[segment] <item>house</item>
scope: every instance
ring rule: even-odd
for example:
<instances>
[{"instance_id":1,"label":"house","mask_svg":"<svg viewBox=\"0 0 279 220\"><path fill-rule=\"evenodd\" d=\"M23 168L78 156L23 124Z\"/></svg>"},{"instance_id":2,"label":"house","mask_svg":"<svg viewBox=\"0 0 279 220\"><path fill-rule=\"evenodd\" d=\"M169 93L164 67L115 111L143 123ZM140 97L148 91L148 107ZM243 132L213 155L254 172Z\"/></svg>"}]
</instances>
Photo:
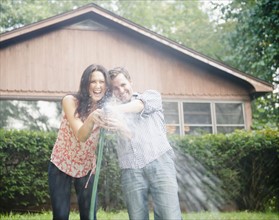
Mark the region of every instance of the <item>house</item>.
<instances>
[{"instance_id":1,"label":"house","mask_svg":"<svg viewBox=\"0 0 279 220\"><path fill-rule=\"evenodd\" d=\"M162 93L165 117L169 133L186 134L204 131L211 133L226 133L238 129L249 129L252 123L251 101L264 94L273 91L272 85L250 75L246 74L214 60L123 18L94 4L90 4L72 11L49 18L0 35L0 99L39 100L45 100L52 101L59 100L67 93L77 90L82 72L87 66L93 63L102 64L108 69L118 66L126 67L132 76L135 89L140 92L149 89L157 90Z\"/></svg>"}]
</instances>

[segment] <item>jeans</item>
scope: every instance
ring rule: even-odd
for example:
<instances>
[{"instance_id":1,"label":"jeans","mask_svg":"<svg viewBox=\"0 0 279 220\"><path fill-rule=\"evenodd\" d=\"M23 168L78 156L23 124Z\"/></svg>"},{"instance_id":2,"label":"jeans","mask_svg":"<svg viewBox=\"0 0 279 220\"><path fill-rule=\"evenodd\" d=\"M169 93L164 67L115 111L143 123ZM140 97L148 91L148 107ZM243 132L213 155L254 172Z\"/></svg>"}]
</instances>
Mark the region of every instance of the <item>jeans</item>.
<instances>
[{"instance_id":1,"label":"jeans","mask_svg":"<svg viewBox=\"0 0 279 220\"><path fill-rule=\"evenodd\" d=\"M50 162L48 170L48 178L50 194L51 204L52 204L53 220L68 220L70 211L70 201L72 182L74 183L75 190L77 195L80 217L81 220L89 220L90 218L89 214L90 210L90 205L93 186L94 179L94 175L91 176L88 186L85 189L85 184L89 177L89 174L84 177L79 178L75 178L68 175L58 169L54 164ZM95 205L94 216L94 220L96 220L96 207Z\"/></svg>"},{"instance_id":2,"label":"jeans","mask_svg":"<svg viewBox=\"0 0 279 220\"><path fill-rule=\"evenodd\" d=\"M141 169L121 169L121 176L122 188L128 211L130 220L149 220L148 193L150 193L153 201L154 211L154 220L180 220L182 219L178 195L178 187L176 177L176 172L174 162L168 153L164 153L161 157L147 165Z\"/></svg>"}]
</instances>

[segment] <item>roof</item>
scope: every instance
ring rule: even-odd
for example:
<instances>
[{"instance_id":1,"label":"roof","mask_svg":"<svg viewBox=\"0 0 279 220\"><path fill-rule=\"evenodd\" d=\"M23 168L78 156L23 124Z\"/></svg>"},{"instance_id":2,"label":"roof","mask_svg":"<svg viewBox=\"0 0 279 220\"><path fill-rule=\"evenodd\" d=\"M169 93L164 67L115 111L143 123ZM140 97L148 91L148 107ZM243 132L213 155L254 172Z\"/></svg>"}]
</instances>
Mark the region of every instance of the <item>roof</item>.
<instances>
[{"instance_id":1,"label":"roof","mask_svg":"<svg viewBox=\"0 0 279 220\"><path fill-rule=\"evenodd\" d=\"M148 38L163 46L170 48L184 55L192 58L214 68L216 68L229 75L244 81L249 84L254 88L254 95L258 96L265 93L273 91L273 85L248 74L242 72L210 58L194 50L188 48L184 46L152 31L122 17L95 4L90 4L74 10L55 16L49 18L5 33L0 35L0 49L21 41L31 38L34 34L39 35L56 29L60 27L77 21L77 19L86 19L90 16L97 17L105 23L115 24L137 34Z\"/></svg>"}]
</instances>

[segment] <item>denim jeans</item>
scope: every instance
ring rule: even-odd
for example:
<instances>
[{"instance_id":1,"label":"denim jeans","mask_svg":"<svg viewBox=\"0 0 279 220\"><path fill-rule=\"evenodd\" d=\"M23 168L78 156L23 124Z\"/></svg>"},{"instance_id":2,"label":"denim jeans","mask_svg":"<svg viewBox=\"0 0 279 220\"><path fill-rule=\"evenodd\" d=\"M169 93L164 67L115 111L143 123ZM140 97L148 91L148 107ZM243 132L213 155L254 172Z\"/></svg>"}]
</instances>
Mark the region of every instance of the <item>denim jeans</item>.
<instances>
[{"instance_id":1,"label":"denim jeans","mask_svg":"<svg viewBox=\"0 0 279 220\"><path fill-rule=\"evenodd\" d=\"M54 164L50 162L48 170L48 178L50 194L53 216L53 220L68 220L70 211L70 201L72 182L74 183L75 190L77 195L80 217L81 220L89 220L90 205L93 185L94 179L94 175L91 176L88 186L85 189L85 184L89 177L89 174L84 177L80 178L75 178L68 175L58 169ZM96 205L94 215L94 220L96 220Z\"/></svg>"},{"instance_id":2,"label":"denim jeans","mask_svg":"<svg viewBox=\"0 0 279 220\"><path fill-rule=\"evenodd\" d=\"M178 187L176 177L176 172L174 162L168 153L166 153L156 160L147 165L141 169L125 169L121 170L122 189L128 210L130 220L149 220L148 196L150 192L152 198L154 210L154 220L180 220L182 219L178 195Z\"/></svg>"}]
</instances>

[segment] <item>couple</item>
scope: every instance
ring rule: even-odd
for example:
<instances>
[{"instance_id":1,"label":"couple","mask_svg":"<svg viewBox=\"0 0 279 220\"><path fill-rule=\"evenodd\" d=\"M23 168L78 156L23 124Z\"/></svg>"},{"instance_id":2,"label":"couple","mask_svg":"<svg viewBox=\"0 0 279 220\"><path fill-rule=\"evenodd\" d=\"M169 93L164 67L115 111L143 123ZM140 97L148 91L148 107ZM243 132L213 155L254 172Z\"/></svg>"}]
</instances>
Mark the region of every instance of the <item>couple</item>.
<instances>
[{"instance_id":1,"label":"couple","mask_svg":"<svg viewBox=\"0 0 279 220\"><path fill-rule=\"evenodd\" d=\"M114 130L119 128L112 117L117 113L124 113L125 117L119 126L126 123L129 128L129 134L123 134L123 129L119 127L120 132L117 148L118 159L121 170L121 184L130 220L149 220L148 199L149 192L152 196L154 207L154 220L177 220L181 219L178 195L178 189L172 149L167 139L165 131L161 96L157 91L149 90L141 94L133 93L131 78L128 72L122 68L117 68L107 71L102 65L91 65L85 69L81 79L79 91L75 94L65 96L62 101L63 114L60 129L51 156L51 161L48 170L50 194L53 212L53 219L69 219L71 184L73 180L76 191L81 219L89 219L90 205L94 176L96 165L96 158L95 151L97 147L100 127ZM103 109L105 102L112 96L111 92L122 104L105 107L109 109L108 119L103 117L104 113ZM89 181L88 187L84 188L88 179ZM96 219L96 211L93 218Z\"/></svg>"}]
</instances>

